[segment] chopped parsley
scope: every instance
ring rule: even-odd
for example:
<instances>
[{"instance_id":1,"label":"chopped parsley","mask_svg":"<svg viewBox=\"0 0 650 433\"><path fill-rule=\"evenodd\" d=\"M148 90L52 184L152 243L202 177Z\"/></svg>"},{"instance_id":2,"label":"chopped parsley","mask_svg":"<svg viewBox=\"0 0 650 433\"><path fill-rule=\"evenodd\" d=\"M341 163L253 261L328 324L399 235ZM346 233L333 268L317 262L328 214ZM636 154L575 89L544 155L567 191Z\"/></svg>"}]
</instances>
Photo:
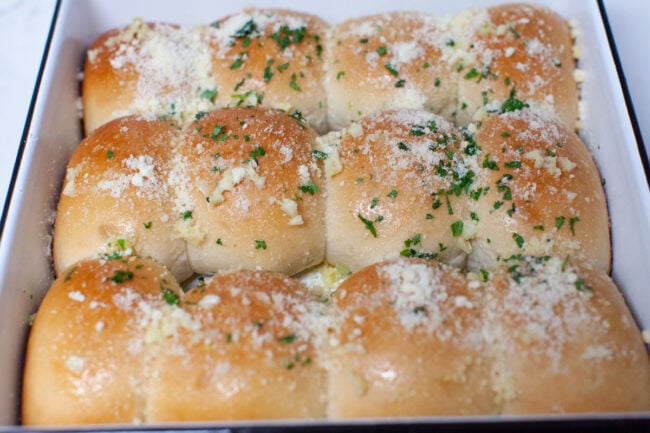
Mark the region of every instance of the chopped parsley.
<instances>
[{"instance_id":1,"label":"chopped parsley","mask_svg":"<svg viewBox=\"0 0 650 433\"><path fill-rule=\"evenodd\" d=\"M320 188L310 180L305 184L299 186L299 190L305 193L310 193L308 194L313 195L320 190Z\"/></svg>"},{"instance_id":2,"label":"chopped parsley","mask_svg":"<svg viewBox=\"0 0 650 433\"><path fill-rule=\"evenodd\" d=\"M476 69L477 68L472 67L469 72L468 72L464 75L464 79L471 79L476 77L480 75Z\"/></svg>"},{"instance_id":3,"label":"chopped parsley","mask_svg":"<svg viewBox=\"0 0 650 433\"><path fill-rule=\"evenodd\" d=\"M378 53L381 57L382 56L387 54L387 50L386 46L381 46L376 49L377 55Z\"/></svg>"},{"instance_id":4,"label":"chopped parsley","mask_svg":"<svg viewBox=\"0 0 650 433\"><path fill-rule=\"evenodd\" d=\"M405 247L400 253L401 256L405 257L420 258L418 259L432 260L437 258L437 254L431 252L419 250L411 247L415 246L420 245L421 241L421 234L417 234L403 242Z\"/></svg>"},{"instance_id":5,"label":"chopped parsley","mask_svg":"<svg viewBox=\"0 0 650 433\"><path fill-rule=\"evenodd\" d=\"M589 291L593 289L592 288L586 284L586 283L582 278L578 278L577 280L576 278L575 285L576 289L580 291L589 290Z\"/></svg>"},{"instance_id":6,"label":"chopped parsley","mask_svg":"<svg viewBox=\"0 0 650 433\"><path fill-rule=\"evenodd\" d=\"M281 50L284 51L292 43L299 43L303 40L306 35L306 27L302 26L293 29L286 25L282 25L279 30L273 33L270 38L276 41Z\"/></svg>"},{"instance_id":7,"label":"chopped parsley","mask_svg":"<svg viewBox=\"0 0 650 433\"><path fill-rule=\"evenodd\" d=\"M274 62L274 59L269 59L264 69L264 72L263 79L265 83L269 82L270 80L274 74L271 70L271 67Z\"/></svg>"},{"instance_id":8,"label":"chopped parsley","mask_svg":"<svg viewBox=\"0 0 650 433\"><path fill-rule=\"evenodd\" d=\"M153 223L152 221L150 221L143 223L143 224L146 229L150 229L151 228Z\"/></svg>"},{"instance_id":9,"label":"chopped parsley","mask_svg":"<svg viewBox=\"0 0 650 433\"><path fill-rule=\"evenodd\" d=\"M69 281L71 279L72 275L76 270L76 267L72 267L66 274L64 281Z\"/></svg>"},{"instance_id":10,"label":"chopped parsley","mask_svg":"<svg viewBox=\"0 0 650 433\"><path fill-rule=\"evenodd\" d=\"M513 26L509 26L508 29L511 33L513 36L513 37L517 39L521 37L520 33L519 33L515 30Z\"/></svg>"},{"instance_id":11,"label":"chopped parsley","mask_svg":"<svg viewBox=\"0 0 650 433\"><path fill-rule=\"evenodd\" d=\"M400 150L409 151L412 149L404 143L400 141L398 144L398 147Z\"/></svg>"},{"instance_id":12,"label":"chopped parsley","mask_svg":"<svg viewBox=\"0 0 650 433\"><path fill-rule=\"evenodd\" d=\"M184 212L183 211L182 218L183 220L187 220L192 218L193 216L193 212L192 210L188 210Z\"/></svg>"},{"instance_id":13,"label":"chopped parsley","mask_svg":"<svg viewBox=\"0 0 650 433\"><path fill-rule=\"evenodd\" d=\"M415 308L414 306L413 313L416 314L422 314L426 315L427 311L425 306L416 306Z\"/></svg>"},{"instance_id":14,"label":"chopped parsley","mask_svg":"<svg viewBox=\"0 0 650 433\"><path fill-rule=\"evenodd\" d=\"M134 274L130 271L116 270L113 275L110 279L114 282L119 284L128 281L132 279Z\"/></svg>"},{"instance_id":15,"label":"chopped parsley","mask_svg":"<svg viewBox=\"0 0 650 433\"><path fill-rule=\"evenodd\" d=\"M362 221L366 229L370 232L372 236L376 238L377 236L377 232L375 227L373 221L363 217L361 214L357 214L358 219Z\"/></svg>"},{"instance_id":16,"label":"chopped parsley","mask_svg":"<svg viewBox=\"0 0 650 433\"><path fill-rule=\"evenodd\" d=\"M215 97L218 95L218 91L215 87L214 89L206 89L201 93L200 97L201 99L205 99L210 101L214 101ZM201 119L199 118L204 116L203 115L199 117L198 118L198 113L196 119Z\"/></svg>"},{"instance_id":17,"label":"chopped parsley","mask_svg":"<svg viewBox=\"0 0 650 433\"><path fill-rule=\"evenodd\" d=\"M108 159L112 159L114 157L114 153L112 149L111 151L110 149L108 150L106 155Z\"/></svg>"},{"instance_id":18,"label":"chopped parsley","mask_svg":"<svg viewBox=\"0 0 650 433\"><path fill-rule=\"evenodd\" d=\"M217 124L218 125L215 125L210 136L211 140L217 140L222 134L225 130L225 126Z\"/></svg>"},{"instance_id":19,"label":"chopped parsley","mask_svg":"<svg viewBox=\"0 0 650 433\"><path fill-rule=\"evenodd\" d=\"M455 237L458 237L462 235L463 231L464 225L463 221L457 221L451 224L452 235Z\"/></svg>"},{"instance_id":20,"label":"chopped parsley","mask_svg":"<svg viewBox=\"0 0 650 433\"><path fill-rule=\"evenodd\" d=\"M167 304L172 305L177 305L180 303L180 299L178 295L173 291L172 290L167 288L161 287L162 293L163 298Z\"/></svg>"},{"instance_id":21,"label":"chopped parsley","mask_svg":"<svg viewBox=\"0 0 650 433\"><path fill-rule=\"evenodd\" d=\"M523 237L517 233L513 233L513 235L512 236L514 241L515 241L519 248L523 248L525 242Z\"/></svg>"},{"instance_id":22,"label":"chopped parsley","mask_svg":"<svg viewBox=\"0 0 650 433\"><path fill-rule=\"evenodd\" d=\"M245 38L249 36L255 31L257 30L257 26L253 20L254 19L250 19L239 29L230 37L235 38Z\"/></svg>"},{"instance_id":23,"label":"chopped parsley","mask_svg":"<svg viewBox=\"0 0 650 433\"><path fill-rule=\"evenodd\" d=\"M255 249L257 250L261 249L265 250L267 249L267 245L265 241L266 240L255 240Z\"/></svg>"},{"instance_id":24,"label":"chopped parsley","mask_svg":"<svg viewBox=\"0 0 650 433\"><path fill-rule=\"evenodd\" d=\"M392 189L387 195L387 197L392 198L396 198L398 194L398 191L396 189Z\"/></svg>"},{"instance_id":25,"label":"chopped parsley","mask_svg":"<svg viewBox=\"0 0 650 433\"><path fill-rule=\"evenodd\" d=\"M579 222L581 218L577 217L572 217L571 219L570 217L569 223L570 229L572 234L575 236L575 223Z\"/></svg>"},{"instance_id":26,"label":"chopped parsley","mask_svg":"<svg viewBox=\"0 0 650 433\"><path fill-rule=\"evenodd\" d=\"M487 153L482 163L482 168L487 168L494 171L498 171L500 169L499 168L496 161L490 159L490 155L491 154Z\"/></svg>"},{"instance_id":27,"label":"chopped parsley","mask_svg":"<svg viewBox=\"0 0 650 433\"><path fill-rule=\"evenodd\" d=\"M328 154L325 152L318 150L313 150L311 153L312 156L317 159L324 160L328 158Z\"/></svg>"},{"instance_id":28,"label":"chopped parsley","mask_svg":"<svg viewBox=\"0 0 650 433\"><path fill-rule=\"evenodd\" d=\"M257 158L258 158L265 155L266 154L265 150L261 146L257 146L254 150L250 151L249 152L249 157L252 159L257 160Z\"/></svg>"},{"instance_id":29,"label":"chopped parsley","mask_svg":"<svg viewBox=\"0 0 650 433\"><path fill-rule=\"evenodd\" d=\"M292 333L278 338L277 341L285 344L289 344L293 343L296 339L297 337L295 333Z\"/></svg>"},{"instance_id":30,"label":"chopped parsley","mask_svg":"<svg viewBox=\"0 0 650 433\"><path fill-rule=\"evenodd\" d=\"M302 112L296 109L290 116L292 118L298 121L299 122L304 122L307 120L303 117ZM300 126L304 128L303 124L302 126L301 124Z\"/></svg>"},{"instance_id":31,"label":"chopped parsley","mask_svg":"<svg viewBox=\"0 0 650 433\"><path fill-rule=\"evenodd\" d=\"M294 72L291 76L289 85L290 85L291 88L297 91L301 91L301 89L296 80L297 80L297 77L295 73Z\"/></svg>"},{"instance_id":32,"label":"chopped parsley","mask_svg":"<svg viewBox=\"0 0 650 433\"><path fill-rule=\"evenodd\" d=\"M513 87L509 95L508 99L504 101L501 107L501 113L512 112L523 109L524 108L529 107L528 103L522 100L515 98L516 93L516 89Z\"/></svg>"},{"instance_id":33,"label":"chopped parsley","mask_svg":"<svg viewBox=\"0 0 650 433\"><path fill-rule=\"evenodd\" d=\"M521 162L517 160L513 161L507 162L504 164L505 167L510 168L521 168Z\"/></svg>"},{"instance_id":34,"label":"chopped parsley","mask_svg":"<svg viewBox=\"0 0 650 433\"><path fill-rule=\"evenodd\" d=\"M397 69L389 63L388 63L384 65L390 74L396 77L400 74L399 73Z\"/></svg>"},{"instance_id":35,"label":"chopped parsley","mask_svg":"<svg viewBox=\"0 0 650 433\"><path fill-rule=\"evenodd\" d=\"M241 57L239 57L230 65L230 69L233 70L237 69L241 67L243 63L243 61Z\"/></svg>"}]
</instances>

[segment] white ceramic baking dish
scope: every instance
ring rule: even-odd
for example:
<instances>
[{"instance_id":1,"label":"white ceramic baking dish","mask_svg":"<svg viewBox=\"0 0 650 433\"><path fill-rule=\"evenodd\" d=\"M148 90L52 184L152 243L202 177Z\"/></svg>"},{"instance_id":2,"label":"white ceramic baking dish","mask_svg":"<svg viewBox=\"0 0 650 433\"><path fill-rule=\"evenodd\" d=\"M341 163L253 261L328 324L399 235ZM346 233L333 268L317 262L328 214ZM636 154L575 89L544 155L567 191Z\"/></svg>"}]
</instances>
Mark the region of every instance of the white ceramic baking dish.
<instances>
[{"instance_id":1,"label":"white ceramic baking dish","mask_svg":"<svg viewBox=\"0 0 650 433\"><path fill-rule=\"evenodd\" d=\"M376 12L400 9L424 10L442 14L451 14L472 6L494 4L500 1L460 0L452 2L441 0L382 0L362 1L316 0L308 2L293 0L248 0L244 2L205 0L165 1L102 0L58 0L42 65L2 220L0 244L0 431L14 429L19 423L22 367L30 317L36 310L53 277L50 249L52 225L57 198L68 159L81 138L81 124L77 115L78 79L86 48L99 35L110 28L126 24L135 17L186 24L207 23L248 6L285 7L315 13L332 22ZM584 122L583 138L592 150L604 181L610 210L613 247L613 277L625 295L642 329L650 329L650 197L647 178L621 80L616 69L616 54L610 46L602 4L597 1L538 0L567 18L575 18L582 33L583 54L579 66L588 74L582 89ZM312 423L280 422L251 424L255 429L322 429L335 426L338 430L404 427L408 423L414 430L434 428L444 430L461 427L465 430L503 430L521 424L552 429L586 427L596 430L620 427L642 427L650 424L650 413L540 417L510 417L430 418L390 420L366 420L349 423ZM238 424L208 426L238 428L248 425Z\"/></svg>"}]
</instances>

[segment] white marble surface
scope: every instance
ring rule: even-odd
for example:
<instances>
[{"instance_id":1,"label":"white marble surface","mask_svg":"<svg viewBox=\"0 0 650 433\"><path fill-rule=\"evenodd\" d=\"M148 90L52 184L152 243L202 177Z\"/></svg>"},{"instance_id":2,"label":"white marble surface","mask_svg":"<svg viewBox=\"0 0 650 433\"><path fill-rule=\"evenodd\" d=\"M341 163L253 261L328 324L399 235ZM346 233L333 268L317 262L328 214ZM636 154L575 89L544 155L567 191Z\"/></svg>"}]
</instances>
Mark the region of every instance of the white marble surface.
<instances>
[{"instance_id":1,"label":"white marble surface","mask_svg":"<svg viewBox=\"0 0 650 433\"><path fill-rule=\"evenodd\" d=\"M5 102L0 105L0 129L4 138L0 143L0 201L4 201L11 177L37 75L56 0L0 0L0 92ZM647 42L650 38L650 26L646 22L650 14L647 0L604 0L608 13L640 125L646 148L650 148L650 77L647 73L650 62Z\"/></svg>"}]
</instances>

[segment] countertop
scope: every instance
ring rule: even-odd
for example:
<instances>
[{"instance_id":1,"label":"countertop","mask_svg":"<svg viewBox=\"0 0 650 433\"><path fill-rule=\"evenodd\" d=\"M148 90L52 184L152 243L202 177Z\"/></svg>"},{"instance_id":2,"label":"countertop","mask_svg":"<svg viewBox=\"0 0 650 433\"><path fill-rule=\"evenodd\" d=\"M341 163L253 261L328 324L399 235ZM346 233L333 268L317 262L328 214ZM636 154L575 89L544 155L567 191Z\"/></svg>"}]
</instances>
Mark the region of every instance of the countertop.
<instances>
[{"instance_id":1,"label":"countertop","mask_svg":"<svg viewBox=\"0 0 650 433\"><path fill-rule=\"evenodd\" d=\"M0 112L0 129L4 138L0 145L0 200L4 202L12 175L16 156L30 104L38 71L56 0L0 0L0 93L5 99ZM646 20L649 16L647 0L604 0L626 80L629 88L640 129L647 150L650 150L650 76L647 72L650 62L650 58L647 43L650 39L650 26Z\"/></svg>"}]
</instances>

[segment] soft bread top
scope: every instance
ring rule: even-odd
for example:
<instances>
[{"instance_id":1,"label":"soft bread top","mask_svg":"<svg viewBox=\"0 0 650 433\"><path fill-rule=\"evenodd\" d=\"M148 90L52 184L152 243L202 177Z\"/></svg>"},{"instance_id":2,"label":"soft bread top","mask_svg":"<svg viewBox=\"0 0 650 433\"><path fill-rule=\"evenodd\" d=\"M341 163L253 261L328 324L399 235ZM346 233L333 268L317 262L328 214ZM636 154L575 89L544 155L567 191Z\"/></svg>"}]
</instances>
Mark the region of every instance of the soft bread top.
<instances>
[{"instance_id":1,"label":"soft bread top","mask_svg":"<svg viewBox=\"0 0 650 433\"><path fill-rule=\"evenodd\" d=\"M329 411L330 417L371 417L392 415L569 413L603 411L641 411L650 408L650 366L644 344L620 293L605 274L561 259L520 257L511 260L493 274L488 272L463 276L456 269L435 263L402 258L375 264L354 273L339 288L332 300L335 344L329 346L329 379L330 399Z\"/></svg>"},{"instance_id":2,"label":"soft bread top","mask_svg":"<svg viewBox=\"0 0 650 433\"><path fill-rule=\"evenodd\" d=\"M36 315L28 345L23 394L23 419L27 425L326 417L330 418L427 415L554 413L608 411L641 411L650 409L650 364L638 328L613 282L601 272L559 258L519 256L493 272L465 275L457 269L437 262L403 257L374 264L353 274L337 290L329 303L316 302L300 283L283 275L260 271L237 271L217 275L184 293L167 270L147 259L85 260L67 269L55 282Z\"/></svg>"},{"instance_id":3,"label":"soft bread top","mask_svg":"<svg viewBox=\"0 0 650 433\"><path fill-rule=\"evenodd\" d=\"M277 419L324 417L327 398L325 391L325 373L316 344L323 333L319 331L319 318L322 314L323 304L317 303L300 283L280 274L258 271L237 271L218 275L188 292L179 303L192 319L193 327L180 329L177 337L163 346L152 366L158 373L150 383L150 421L177 421Z\"/></svg>"},{"instance_id":4,"label":"soft bread top","mask_svg":"<svg viewBox=\"0 0 650 433\"><path fill-rule=\"evenodd\" d=\"M316 134L301 117L270 109L258 108L231 108L199 113L183 131L171 120L130 117L115 120L101 127L82 142L71 158L59 203L54 236L54 255L57 272L83 258L136 254L153 258L170 268L181 282L193 273L213 273L220 270L241 268L274 270L291 275L323 261L325 247L322 170L314 153Z\"/></svg>"},{"instance_id":5,"label":"soft bread top","mask_svg":"<svg viewBox=\"0 0 650 433\"><path fill-rule=\"evenodd\" d=\"M328 355L330 400L327 413L333 418L479 414L493 413L489 379L490 365L484 354L489 350L482 340L482 319L480 294L455 267L444 266L434 261L400 258L371 265L353 274L339 287L332 300L332 307L335 326L332 340L337 344L329 346Z\"/></svg>"},{"instance_id":6,"label":"soft bread top","mask_svg":"<svg viewBox=\"0 0 650 433\"><path fill-rule=\"evenodd\" d=\"M134 114L174 115L181 121L192 117L197 112L215 108L212 95L218 85L211 69L211 55L205 33L206 27L186 27L162 23L146 23L136 18L130 25L110 31L100 36L88 50L85 64L82 91L85 130L87 134L106 122L122 116Z\"/></svg>"},{"instance_id":7,"label":"soft bread top","mask_svg":"<svg viewBox=\"0 0 650 433\"><path fill-rule=\"evenodd\" d=\"M512 112L489 116L482 123L475 135L476 142L481 149L478 157L481 168L476 177L477 189L482 189L482 194L470 203L478 221L469 261L469 269L492 268L496 262L517 254L542 256L555 255L562 257L569 256L590 262L599 270L609 272L611 252L607 206L600 176L589 151L576 134L557 120L545 114L538 114L530 110L519 110Z\"/></svg>"},{"instance_id":8,"label":"soft bread top","mask_svg":"<svg viewBox=\"0 0 650 433\"><path fill-rule=\"evenodd\" d=\"M457 221L469 220L465 190L471 184L476 168L475 154L477 150L454 126L439 116L419 110L400 109L367 116L339 133L333 133L320 139L320 145L328 154L325 167L327 174L326 220L328 245L327 258L330 263L342 264L354 270L372 263L403 254L409 256L435 258L463 265L467 245L463 237L454 228Z\"/></svg>"},{"instance_id":9,"label":"soft bread top","mask_svg":"<svg viewBox=\"0 0 650 433\"><path fill-rule=\"evenodd\" d=\"M185 243L174 229L180 216L176 215L170 203L174 195L174 186L170 184L171 158L178 130L173 122L141 117L126 117L107 123L81 142L70 159L58 205L53 237L53 254L55 269L58 274L81 258L112 257L134 254L144 257L153 257L171 270L175 277L181 281L192 274L187 257Z\"/></svg>"},{"instance_id":10,"label":"soft bread top","mask_svg":"<svg viewBox=\"0 0 650 433\"><path fill-rule=\"evenodd\" d=\"M322 170L312 152L315 148L316 132L301 119L276 110L262 109L231 108L213 111L187 127L183 136L183 144L174 158L174 178L177 192L174 205L178 213L188 216L179 222L182 235L187 241L188 256L193 270L200 273L209 273L220 269L259 268L293 274L323 261L325 248Z\"/></svg>"},{"instance_id":11,"label":"soft bread top","mask_svg":"<svg viewBox=\"0 0 650 433\"><path fill-rule=\"evenodd\" d=\"M398 108L413 108L433 111L461 125L480 119L516 96L525 103L558 116L570 128L578 127L578 92L576 83L583 75L575 69L574 43L569 25L560 16L544 7L517 3L469 10L450 17L437 16L433 14L401 11L350 19L331 27L318 16L280 9L248 9L204 26L188 27L134 20L131 25L108 32L97 39L88 52L84 73L83 92L84 116L87 134L108 120L128 114L150 113L173 116L183 123L200 111L229 106L262 106L281 109L290 113L299 111L319 133L347 126L350 122L377 111Z\"/></svg>"},{"instance_id":12,"label":"soft bread top","mask_svg":"<svg viewBox=\"0 0 650 433\"><path fill-rule=\"evenodd\" d=\"M213 72L218 84L218 92L213 99L218 106L258 105L280 109L292 113L298 110L313 127L321 133L327 131L327 119L326 96L323 83L324 68L323 61L323 42L328 26L321 18L310 14L278 9L255 9L251 8L215 23L207 30L212 54Z\"/></svg>"},{"instance_id":13,"label":"soft bread top","mask_svg":"<svg viewBox=\"0 0 650 433\"><path fill-rule=\"evenodd\" d=\"M343 128L353 121L377 111L398 108L410 108L428 110L436 113L450 115L457 89L454 48L447 43L454 38L449 34L448 21L430 14L411 12L394 12L347 20L332 27L326 41L326 73L325 84L328 96L328 118L331 129Z\"/></svg>"},{"instance_id":14,"label":"soft bread top","mask_svg":"<svg viewBox=\"0 0 650 433\"><path fill-rule=\"evenodd\" d=\"M504 104L512 104L515 97L559 117L568 128L575 129L578 118L578 90L574 76L575 62L573 55L573 41L568 23L554 12L542 6L515 3L468 11L457 16L455 25L460 31L461 40L466 38L468 42L465 67L460 72L459 83L457 120L462 124L475 120L480 120L486 113L499 108Z\"/></svg>"},{"instance_id":15,"label":"soft bread top","mask_svg":"<svg viewBox=\"0 0 650 433\"><path fill-rule=\"evenodd\" d=\"M79 262L65 270L54 283L43 300L32 326L27 349L23 388L22 420L25 425L61 425L126 422L133 423L146 421L144 414L147 404L149 365L152 360L148 333L169 325L162 322L161 311L169 307L168 302L179 298L181 290L171 274L155 262L143 259L126 259L105 261L97 259Z\"/></svg>"},{"instance_id":16,"label":"soft bread top","mask_svg":"<svg viewBox=\"0 0 650 433\"><path fill-rule=\"evenodd\" d=\"M568 259L519 257L509 261L496 272L484 291L486 322L484 334L493 358L495 401L498 411L505 414L646 411L650 408L650 365L645 345L621 294L607 275L590 267L573 264Z\"/></svg>"},{"instance_id":17,"label":"soft bread top","mask_svg":"<svg viewBox=\"0 0 650 433\"><path fill-rule=\"evenodd\" d=\"M138 18L128 26L112 30L100 36L89 49L85 64L82 94L83 98L85 130L89 133L110 120L129 114L149 114L174 116L180 122L191 120L195 113L228 106L262 106L282 109L291 113L297 110L302 113L315 128L322 132L326 130L326 104L323 83L322 36L328 27L324 21L312 15L276 9L256 10L251 9L207 26L189 27L158 23L145 23Z\"/></svg>"},{"instance_id":18,"label":"soft bread top","mask_svg":"<svg viewBox=\"0 0 650 433\"><path fill-rule=\"evenodd\" d=\"M153 261L131 257L115 260L90 260L77 263L58 278L43 301L33 325L28 346L23 395L23 422L27 425L62 425L104 423L140 423L145 422L323 417L326 401L323 371L315 344L320 306L299 283L283 275L266 272L242 271L219 275L186 293L182 292L172 275Z\"/></svg>"}]
</instances>

